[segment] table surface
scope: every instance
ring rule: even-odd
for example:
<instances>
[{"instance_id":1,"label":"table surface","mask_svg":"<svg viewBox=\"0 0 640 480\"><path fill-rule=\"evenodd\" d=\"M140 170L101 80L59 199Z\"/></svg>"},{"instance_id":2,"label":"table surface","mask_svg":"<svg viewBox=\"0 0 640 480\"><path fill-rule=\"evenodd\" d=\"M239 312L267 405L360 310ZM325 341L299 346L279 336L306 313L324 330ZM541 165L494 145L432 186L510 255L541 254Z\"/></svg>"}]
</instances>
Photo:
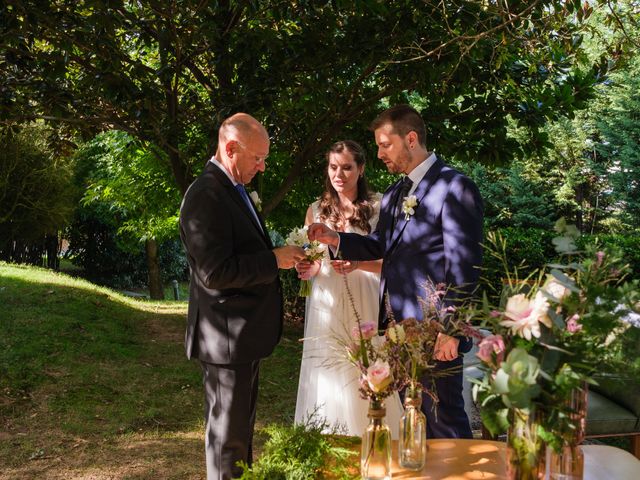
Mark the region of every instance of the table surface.
<instances>
[{"instance_id":1,"label":"table surface","mask_svg":"<svg viewBox=\"0 0 640 480\"><path fill-rule=\"evenodd\" d=\"M393 480L475 480L506 479L506 446L504 442L480 440L463 440L437 439L427 441L428 449L425 467L421 472L409 471L400 468L397 463L397 442L394 442L392 476ZM640 480L640 461L630 453L615 447L595 445L586 445L581 447L585 455L585 473L584 480Z\"/></svg>"}]
</instances>

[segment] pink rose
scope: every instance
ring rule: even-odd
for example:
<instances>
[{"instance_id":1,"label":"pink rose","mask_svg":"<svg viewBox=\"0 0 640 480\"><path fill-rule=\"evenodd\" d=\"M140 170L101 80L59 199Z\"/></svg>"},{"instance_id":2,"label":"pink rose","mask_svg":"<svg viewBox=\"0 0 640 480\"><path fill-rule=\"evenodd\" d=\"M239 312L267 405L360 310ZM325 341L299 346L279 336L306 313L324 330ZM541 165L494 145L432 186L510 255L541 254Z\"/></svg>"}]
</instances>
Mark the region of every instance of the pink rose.
<instances>
[{"instance_id":1,"label":"pink rose","mask_svg":"<svg viewBox=\"0 0 640 480\"><path fill-rule=\"evenodd\" d=\"M489 364L493 363L492 353L496 355L497 364L501 363L504 357L505 345L502 336L498 335L489 335L482 340L479 344L479 349L476 355L482 361Z\"/></svg>"},{"instance_id":2,"label":"pink rose","mask_svg":"<svg viewBox=\"0 0 640 480\"><path fill-rule=\"evenodd\" d=\"M373 392L378 393L382 392L392 381L391 371L388 362L378 359L374 364L368 367L367 372L367 381L369 386Z\"/></svg>"},{"instance_id":3,"label":"pink rose","mask_svg":"<svg viewBox=\"0 0 640 480\"><path fill-rule=\"evenodd\" d=\"M359 341L361 335L363 339L367 340L373 338L378 332L377 325L372 322L365 322L360 324L360 332L358 329L358 325L354 326L351 332L352 338Z\"/></svg>"},{"instance_id":4,"label":"pink rose","mask_svg":"<svg viewBox=\"0 0 640 480\"><path fill-rule=\"evenodd\" d=\"M568 332L573 334L579 332L582 328L583 327L579 322L578 324L579 316L575 313L573 316L568 319L566 326Z\"/></svg>"}]
</instances>

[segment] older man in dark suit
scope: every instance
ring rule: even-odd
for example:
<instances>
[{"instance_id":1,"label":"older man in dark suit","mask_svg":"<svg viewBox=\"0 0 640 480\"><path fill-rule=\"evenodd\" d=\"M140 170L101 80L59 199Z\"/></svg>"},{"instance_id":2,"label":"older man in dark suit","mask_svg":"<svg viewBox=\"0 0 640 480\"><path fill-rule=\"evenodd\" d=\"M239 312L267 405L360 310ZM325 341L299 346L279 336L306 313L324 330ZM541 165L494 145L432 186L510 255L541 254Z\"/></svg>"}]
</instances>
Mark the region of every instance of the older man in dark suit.
<instances>
[{"instance_id":1,"label":"older man in dark suit","mask_svg":"<svg viewBox=\"0 0 640 480\"><path fill-rule=\"evenodd\" d=\"M427 281L437 284L442 283L449 287L444 303L453 303L462 292L471 292L477 283L482 256L482 201L476 185L467 177L444 164L434 153L427 150L425 125L417 111L407 105L399 105L385 111L376 118L372 124L378 150L378 156L392 173L403 173L407 175L386 190L382 200L380 216L376 231L367 236L334 232L322 224L312 224L309 229L309 237L334 246L345 260L370 260L382 258L380 325L382 329L386 323L385 309L382 303L387 293L394 317L399 320L412 317L419 319L423 317L418 298L425 295L424 286ZM427 435L431 438L471 438L471 431L462 396L462 374L460 368L454 374L435 380L439 402L436 413L429 395L424 395L422 408L427 418ZM438 368L462 367L462 358L458 354L468 352L472 342L464 337L450 337L440 333L436 345L436 358L439 362ZM412 213L408 207L413 204L409 199L416 201Z\"/></svg>"},{"instance_id":2,"label":"older man in dark suit","mask_svg":"<svg viewBox=\"0 0 640 480\"><path fill-rule=\"evenodd\" d=\"M180 211L180 231L191 269L190 292L185 346L188 358L197 358L202 365L205 391L206 458L207 480L224 480L240 476L242 470L236 465L240 460L251 464L252 458L251 450L258 385L259 360L271 354L279 340L282 330L282 300L278 268L291 268L305 256L303 250L297 247L273 247L263 220L244 188L259 171L264 171L269 148L269 139L265 128L250 115L239 113L224 121L220 127L217 152L186 192Z\"/></svg>"}]
</instances>

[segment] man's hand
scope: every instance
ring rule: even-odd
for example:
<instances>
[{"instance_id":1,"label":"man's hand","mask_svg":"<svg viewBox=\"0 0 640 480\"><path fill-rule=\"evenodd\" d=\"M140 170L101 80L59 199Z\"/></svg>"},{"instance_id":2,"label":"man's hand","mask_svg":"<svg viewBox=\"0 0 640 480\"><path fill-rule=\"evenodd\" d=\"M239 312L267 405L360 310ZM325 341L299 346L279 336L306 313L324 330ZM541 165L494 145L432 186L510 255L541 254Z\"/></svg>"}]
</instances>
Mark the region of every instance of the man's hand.
<instances>
[{"instance_id":1,"label":"man's hand","mask_svg":"<svg viewBox=\"0 0 640 480\"><path fill-rule=\"evenodd\" d=\"M339 245L339 234L325 225L320 223L314 223L308 226L308 237L310 241L318 241L318 242L336 247Z\"/></svg>"},{"instance_id":2,"label":"man's hand","mask_svg":"<svg viewBox=\"0 0 640 480\"><path fill-rule=\"evenodd\" d=\"M458 351L459 339L438 332L434 352L434 356L436 360L443 361L450 361L456 359L458 356Z\"/></svg>"},{"instance_id":3,"label":"man's hand","mask_svg":"<svg viewBox=\"0 0 640 480\"><path fill-rule=\"evenodd\" d=\"M301 247L293 246L288 245L288 246L279 247L272 250L276 258L277 262L278 268L283 269L289 269L294 267L296 263L297 263L305 258L305 252Z\"/></svg>"},{"instance_id":4,"label":"man's hand","mask_svg":"<svg viewBox=\"0 0 640 480\"><path fill-rule=\"evenodd\" d=\"M339 274L346 274L350 273L358 268L359 261L341 260L331 260L331 264L335 271Z\"/></svg>"},{"instance_id":5,"label":"man's hand","mask_svg":"<svg viewBox=\"0 0 640 480\"><path fill-rule=\"evenodd\" d=\"M304 260L295 265L296 270L298 273L298 278L302 280L308 280L319 272L321 264L320 260L316 261Z\"/></svg>"}]
</instances>

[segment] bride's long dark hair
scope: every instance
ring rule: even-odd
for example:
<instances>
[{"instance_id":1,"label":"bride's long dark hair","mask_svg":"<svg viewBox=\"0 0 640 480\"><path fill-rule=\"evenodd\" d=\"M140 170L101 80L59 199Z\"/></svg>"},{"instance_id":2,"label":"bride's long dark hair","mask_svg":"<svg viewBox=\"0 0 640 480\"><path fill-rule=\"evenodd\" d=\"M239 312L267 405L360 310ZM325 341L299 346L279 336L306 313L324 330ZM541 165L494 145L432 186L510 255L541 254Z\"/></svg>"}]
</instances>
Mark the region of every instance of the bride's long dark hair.
<instances>
[{"instance_id":1,"label":"bride's long dark hair","mask_svg":"<svg viewBox=\"0 0 640 480\"><path fill-rule=\"evenodd\" d=\"M363 172L359 177L357 183L357 196L353 202L354 212L352 216L347 219L341 209L339 197L331 182L327 171L325 175L325 190L320 198L319 207L319 213L320 221L334 228L342 230L346 227L347 223L354 227L358 227L369 234L371 229L369 221L374 212L372 195ZM346 150L351 153L358 167L364 166L366 162L366 156L363 148L356 142L349 140L335 142L326 153L327 165L332 153L340 154Z\"/></svg>"}]
</instances>

